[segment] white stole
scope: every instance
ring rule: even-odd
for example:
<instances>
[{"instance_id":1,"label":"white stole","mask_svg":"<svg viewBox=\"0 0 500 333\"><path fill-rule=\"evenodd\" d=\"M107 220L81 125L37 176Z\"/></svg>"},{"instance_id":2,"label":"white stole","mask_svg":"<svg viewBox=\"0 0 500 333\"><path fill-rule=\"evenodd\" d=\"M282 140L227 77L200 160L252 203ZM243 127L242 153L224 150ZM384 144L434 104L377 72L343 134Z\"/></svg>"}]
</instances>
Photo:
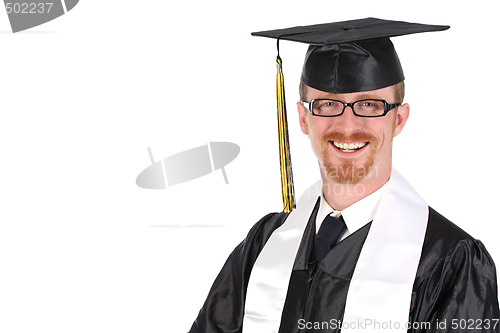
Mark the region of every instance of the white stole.
<instances>
[{"instance_id":1,"label":"white stole","mask_svg":"<svg viewBox=\"0 0 500 333\"><path fill-rule=\"evenodd\" d=\"M380 201L371 226L357 262L349 287L341 332L406 332L413 284L418 266L428 220L428 206L398 172L393 169L388 185ZM306 226L322 187L321 182L317 182L302 195L295 210L291 212L284 224L275 230L258 256L251 273L247 290L243 323L243 333L274 333L278 332L291 274L297 252ZM333 318L324 319L328 321Z\"/></svg>"}]
</instances>

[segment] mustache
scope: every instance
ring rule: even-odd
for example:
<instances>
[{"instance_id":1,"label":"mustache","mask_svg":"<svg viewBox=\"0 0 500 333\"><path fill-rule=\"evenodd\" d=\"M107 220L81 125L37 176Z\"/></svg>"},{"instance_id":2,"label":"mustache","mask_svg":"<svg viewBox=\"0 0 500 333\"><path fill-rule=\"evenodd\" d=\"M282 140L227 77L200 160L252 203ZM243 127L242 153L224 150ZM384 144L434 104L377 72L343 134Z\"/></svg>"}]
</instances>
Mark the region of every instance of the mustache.
<instances>
[{"instance_id":1,"label":"mustache","mask_svg":"<svg viewBox=\"0 0 500 333\"><path fill-rule=\"evenodd\" d=\"M337 131L333 131L331 132L325 133L322 137L323 140L341 142L372 142L376 141L376 137L373 135L369 133L363 132L356 132L352 134L348 135L346 135L343 133Z\"/></svg>"}]
</instances>

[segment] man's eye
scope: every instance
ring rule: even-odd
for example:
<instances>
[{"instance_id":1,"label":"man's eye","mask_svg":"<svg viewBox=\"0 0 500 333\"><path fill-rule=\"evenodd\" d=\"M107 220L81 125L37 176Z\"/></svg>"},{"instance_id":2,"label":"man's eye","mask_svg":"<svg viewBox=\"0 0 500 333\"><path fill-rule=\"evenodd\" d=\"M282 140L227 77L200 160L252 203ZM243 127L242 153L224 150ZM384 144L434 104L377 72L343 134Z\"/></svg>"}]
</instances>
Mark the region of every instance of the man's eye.
<instances>
[{"instance_id":1,"label":"man's eye","mask_svg":"<svg viewBox=\"0 0 500 333\"><path fill-rule=\"evenodd\" d=\"M329 107L340 107L343 105L339 102L335 101L326 101L324 104L324 106Z\"/></svg>"}]
</instances>

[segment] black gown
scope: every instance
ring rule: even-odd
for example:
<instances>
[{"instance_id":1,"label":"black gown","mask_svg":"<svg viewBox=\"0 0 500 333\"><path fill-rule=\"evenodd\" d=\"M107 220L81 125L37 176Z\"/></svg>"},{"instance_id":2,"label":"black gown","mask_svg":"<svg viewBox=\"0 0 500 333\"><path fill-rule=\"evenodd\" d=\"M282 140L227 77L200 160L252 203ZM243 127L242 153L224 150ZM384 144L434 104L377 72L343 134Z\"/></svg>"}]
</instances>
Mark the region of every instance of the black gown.
<instances>
[{"instance_id":1,"label":"black gown","mask_svg":"<svg viewBox=\"0 0 500 333\"><path fill-rule=\"evenodd\" d=\"M409 316L409 332L500 332L499 313L496 276L494 262L480 241L476 240L438 213L429 206L429 218L420 260L413 288ZM358 258L371 225L369 223L336 244L320 263L314 263L315 220L318 208L317 204L306 227L294 264L281 320L280 333L311 332L340 332L348 288ZM212 287L205 302L189 332L194 333L234 333L242 331L246 290L252 267L258 255L273 231L285 221L288 213L273 213L262 218L250 231L245 240L236 247L227 260Z\"/></svg>"}]
</instances>

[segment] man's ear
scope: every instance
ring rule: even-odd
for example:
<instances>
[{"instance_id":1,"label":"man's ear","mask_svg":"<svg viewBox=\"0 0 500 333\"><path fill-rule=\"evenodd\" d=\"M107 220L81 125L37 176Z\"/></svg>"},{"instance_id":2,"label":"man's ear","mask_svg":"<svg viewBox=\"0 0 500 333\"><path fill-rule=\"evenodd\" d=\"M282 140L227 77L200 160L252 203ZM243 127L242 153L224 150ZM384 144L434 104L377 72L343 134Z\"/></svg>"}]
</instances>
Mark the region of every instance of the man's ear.
<instances>
[{"instance_id":1,"label":"man's ear","mask_svg":"<svg viewBox=\"0 0 500 333\"><path fill-rule=\"evenodd\" d=\"M410 108L409 104L405 103L398 107L397 112L397 114L394 126L394 132L393 137L397 136L403 129L408 119L409 115Z\"/></svg>"},{"instance_id":2,"label":"man's ear","mask_svg":"<svg viewBox=\"0 0 500 333\"><path fill-rule=\"evenodd\" d=\"M301 102L297 102L297 104L299 120L300 127L302 132L307 135L309 134L308 122L307 121L308 111Z\"/></svg>"}]
</instances>

